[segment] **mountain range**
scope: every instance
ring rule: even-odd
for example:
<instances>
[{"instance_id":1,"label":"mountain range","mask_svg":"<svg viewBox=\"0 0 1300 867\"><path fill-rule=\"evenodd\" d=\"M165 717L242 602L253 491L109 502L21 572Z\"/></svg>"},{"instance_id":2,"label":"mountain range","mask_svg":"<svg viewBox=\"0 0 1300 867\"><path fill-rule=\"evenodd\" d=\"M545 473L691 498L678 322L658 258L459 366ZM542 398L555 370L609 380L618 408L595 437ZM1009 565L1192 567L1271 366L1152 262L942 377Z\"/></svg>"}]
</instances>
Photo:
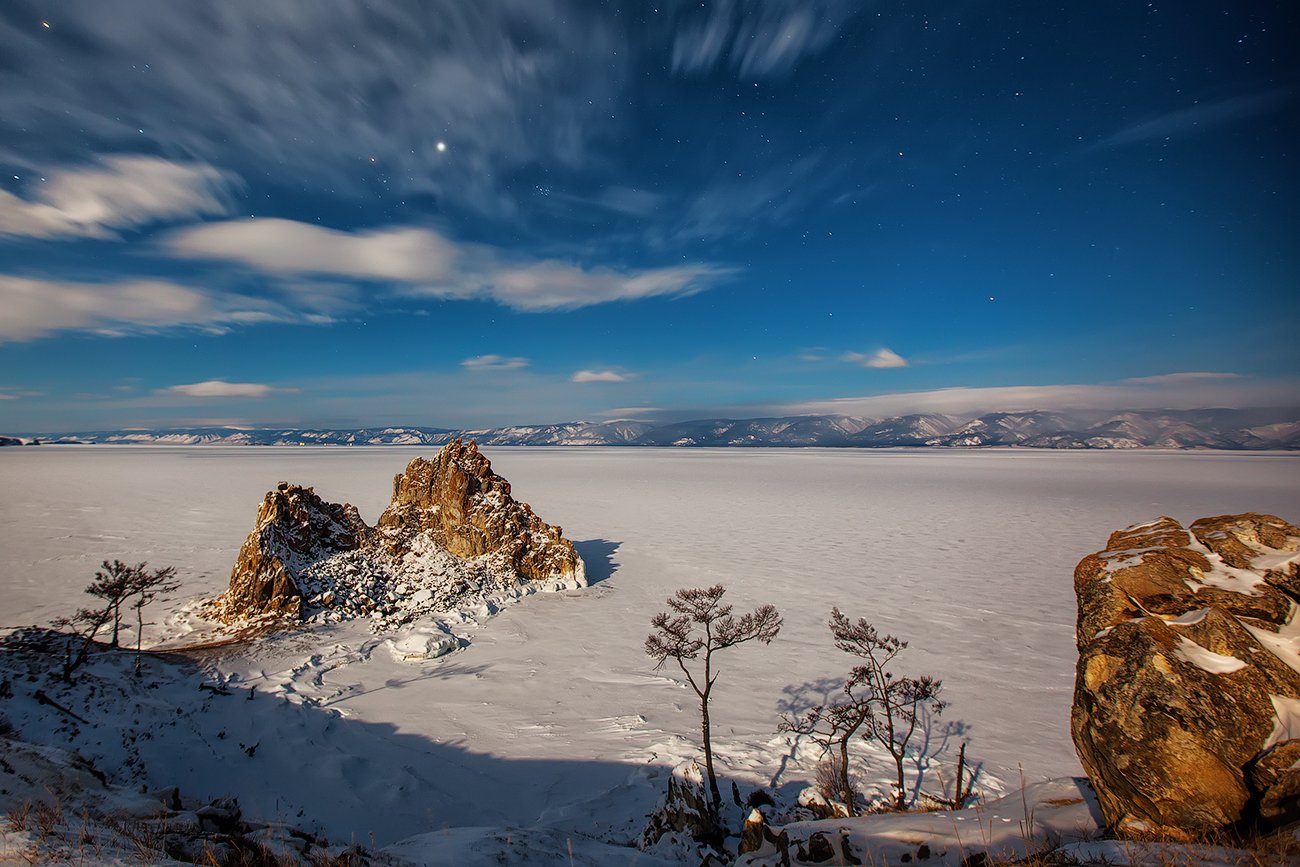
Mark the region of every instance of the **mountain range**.
<instances>
[{"instance_id":1,"label":"mountain range","mask_svg":"<svg viewBox=\"0 0 1300 867\"><path fill-rule=\"evenodd\" d=\"M506 446L805 447L1016 447L1066 449L1115 449L1138 448L1259 450L1264 449L1300 449L1300 409L1206 409L1188 410L994 412L976 416L915 414L879 419L827 415L739 419L700 419L668 423L626 420L465 429L397 427L351 429L191 427L35 434L23 437L0 437L0 445L81 443L104 444L221 445L337 445L342 446L409 445L441 446L455 439L472 439L483 445Z\"/></svg>"}]
</instances>

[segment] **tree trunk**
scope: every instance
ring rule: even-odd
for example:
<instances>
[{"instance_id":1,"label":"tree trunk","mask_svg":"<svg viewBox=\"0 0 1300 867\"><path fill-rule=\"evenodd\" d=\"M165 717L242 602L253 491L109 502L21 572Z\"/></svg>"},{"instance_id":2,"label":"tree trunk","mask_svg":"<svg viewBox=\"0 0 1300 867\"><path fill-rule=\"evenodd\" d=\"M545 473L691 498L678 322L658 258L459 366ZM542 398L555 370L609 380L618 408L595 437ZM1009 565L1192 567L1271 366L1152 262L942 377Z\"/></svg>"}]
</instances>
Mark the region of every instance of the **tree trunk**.
<instances>
[{"instance_id":1,"label":"tree trunk","mask_svg":"<svg viewBox=\"0 0 1300 867\"><path fill-rule=\"evenodd\" d=\"M711 806L715 822L720 814L721 796L717 783L714 768L711 741L711 731L709 711L709 698L707 693L701 697L702 721L702 741L711 800Z\"/></svg>"},{"instance_id":2,"label":"tree trunk","mask_svg":"<svg viewBox=\"0 0 1300 867\"><path fill-rule=\"evenodd\" d=\"M897 792L896 796L895 809L900 811L904 809L906 804L906 798L904 760L905 753L901 750L894 753L897 775Z\"/></svg>"},{"instance_id":3,"label":"tree trunk","mask_svg":"<svg viewBox=\"0 0 1300 867\"><path fill-rule=\"evenodd\" d=\"M849 778L847 736L839 742L840 760L839 769L841 797L850 818L857 815L854 793Z\"/></svg>"},{"instance_id":4,"label":"tree trunk","mask_svg":"<svg viewBox=\"0 0 1300 867\"><path fill-rule=\"evenodd\" d=\"M141 656L142 634L142 607L137 607L137 642L135 660L135 673L138 677L141 672Z\"/></svg>"}]
</instances>

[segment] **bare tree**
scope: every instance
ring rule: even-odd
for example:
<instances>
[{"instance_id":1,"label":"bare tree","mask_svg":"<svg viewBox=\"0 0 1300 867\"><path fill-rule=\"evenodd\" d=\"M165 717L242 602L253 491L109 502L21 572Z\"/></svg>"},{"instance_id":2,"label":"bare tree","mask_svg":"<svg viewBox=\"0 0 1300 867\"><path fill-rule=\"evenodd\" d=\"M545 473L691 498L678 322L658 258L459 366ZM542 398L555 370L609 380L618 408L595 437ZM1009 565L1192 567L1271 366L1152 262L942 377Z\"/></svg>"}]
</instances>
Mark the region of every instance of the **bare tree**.
<instances>
[{"instance_id":1,"label":"bare tree","mask_svg":"<svg viewBox=\"0 0 1300 867\"><path fill-rule=\"evenodd\" d=\"M175 568L170 567L149 571L145 562L130 566L116 560L103 562L101 570L96 572L95 579L84 591L88 594L104 601L103 608L78 610L73 616L54 619L54 628L69 629L81 640L74 650L71 644L67 647L63 669L63 680L70 681L75 670L85 663L100 631L111 624L110 647L120 647L120 633L122 626L122 608L129 605L136 612L136 672L140 670L143 619L143 608L161 596L175 591L180 585L174 580Z\"/></svg>"},{"instance_id":2,"label":"bare tree","mask_svg":"<svg viewBox=\"0 0 1300 867\"><path fill-rule=\"evenodd\" d=\"M823 754L831 758L827 774L832 777L830 796L844 805L849 816L857 816L857 793L851 779L849 753L849 747L854 738L873 715L874 695L863 682L851 679L844 684L841 697L828 705L815 705L801 715L791 714L783 719L779 726L780 730L808 736L822 748Z\"/></svg>"},{"instance_id":3,"label":"bare tree","mask_svg":"<svg viewBox=\"0 0 1300 867\"><path fill-rule=\"evenodd\" d=\"M714 667L713 654L755 639L767 645L777 636L783 621L773 605L763 605L737 619L732 614L733 606L721 602L726 590L721 584L708 588L698 589L682 588L666 601L672 613L661 612L653 617L651 623L655 631L645 640L645 651L661 668L670 658L676 662L699 699L702 719L702 743L710 791L712 811L716 819L721 807L721 798L715 774L711 741L710 698L718 675ZM703 664L694 674L685 662L699 659Z\"/></svg>"},{"instance_id":4,"label":"bare tree","mask_svg":"<svg viewBox=\"0 0 1300 867\"><path fill-rule=\"evenodd\" d=\"M87 594L104 600L108 617L111 622L111 631L110 646L118 648L122 615L121 610L131 593L131 584L137 573L145 567L145 562L132 567L118 560L110 562L106 560L102 562L102 569L96 572L94 580L85 590Z\"/></svg>"},{"instance_id":5,"label":"bare tree","mask_svg":"<svg viewBox=\"0 0 1300 867\"><path fill-rule=\"evenodd\" d=\"M931 677L896 677L886 668L908 644L891 635L882 635L862 617L852 622L837 609L833 607L829 624L835 644L840 650L866 660L851 670L844 690L851 696L855 690L868 704L871 711L862 722L863 737L882 745L893 758L896 771L894 809L903 809L908 801L904 763L913 737L924 714L939 716L947 705L938 698L942 682Z\"/></svg>"},{"instance_id":6,"label":"bare tree","mask_svg":"<svg viewBox=\"0 0 1300 867\"><path fill-rule=\"evenodd\" d=\"M133 599L132 606L136 613L136 638L135 669L137 676L141 669L141 650L143 623L143 609L157 598L172 593L180 586L174 579L175 567L166 567L149 572L144 570L147 564L142 563L134 569L128 582L128 588Z\"/></svg>"},{"instance_id":7,"label":"bare tree","mask_svg":"<svg viewBox=\"0 0 1300 867\"><path fill-rule=\"evenodd\" d=\"M111 617L111 609L82 609L71 616L53 619L52 624L56 629L70 629L74 636L80 637L81 641L74 651L71 643L65 644L62 677L65 682L71 683L73 673L86 661L97 634L108 622Z\"/></svg>"}]
</instances>

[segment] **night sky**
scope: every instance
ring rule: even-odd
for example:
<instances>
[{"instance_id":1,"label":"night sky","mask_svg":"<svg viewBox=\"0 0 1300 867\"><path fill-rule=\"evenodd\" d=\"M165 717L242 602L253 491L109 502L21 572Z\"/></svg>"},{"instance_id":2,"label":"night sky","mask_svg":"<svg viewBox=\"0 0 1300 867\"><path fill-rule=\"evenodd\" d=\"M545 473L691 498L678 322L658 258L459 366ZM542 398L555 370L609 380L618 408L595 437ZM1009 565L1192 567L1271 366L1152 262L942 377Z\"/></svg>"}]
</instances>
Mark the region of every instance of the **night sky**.
<instances>
[{"instance_id":1,"label":"night sky","mask_svg":"<svg viewBox=\"0 0 1300 867\"><path fill-rule=\"evenodd\" d=\"M1300 403L1300 202L1296 165L1300 112L1300 6L1293 2L854 2L795 0L602 4L536 0L464 2L5 0L0 22L0 433L193 424L450 427L606 419L1051 408L1252 406Z\"/></svg>"}]
</instances>

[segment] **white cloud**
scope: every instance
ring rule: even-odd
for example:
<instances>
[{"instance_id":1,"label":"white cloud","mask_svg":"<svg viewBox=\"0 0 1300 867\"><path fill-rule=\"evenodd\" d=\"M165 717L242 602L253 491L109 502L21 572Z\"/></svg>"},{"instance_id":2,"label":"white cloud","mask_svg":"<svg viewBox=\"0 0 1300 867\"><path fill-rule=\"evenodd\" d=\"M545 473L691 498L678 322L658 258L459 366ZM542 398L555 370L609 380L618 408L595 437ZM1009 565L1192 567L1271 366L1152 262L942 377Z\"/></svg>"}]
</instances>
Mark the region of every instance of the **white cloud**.
<instances>
[{"instance_id":1,"label":"white cloud","mask_svg":"<svg viewBox=\"0 0 1300 867\"><path fill-rule=\"evenodd\" d=\"M149 156L116 156L103 159L101 166L51 172L44 183L31 178L29 185L35 196L26 200L0 189L0 235L46 238L63 236L114 237L113 229L138 226L160 221L227 212L229 203L228 194L234 178L206 164L173 162Z\"/></svg>"},{"instance_id":2,"label":"white cloud","mask_svg":"<svg viewBox=\"0 0 1300 867\"><path fill-rule=\"evenodd\" d=\"M459 252L456 246L434 230L415 228L395 228L359 233L349 233L285 219L262 218L212 223L174 232L165 242L167 249L177 256L230 260L271 272L328 274L369 279L418 282L447 279L451 274Z\"/></svg>"},{"instance_id":3,"label":"white cloud","mask_svg":"<svg viewBox=\"0 0 1300 867\"><path fill-rule=\"evenodd\" d=\"M175 394L198 398L227 398L231 397L262 398L289 390L274 388L266 384L254 383L234 383L221 380L209 380L197 383L175 385L161 390L162 393Z\"/></svg>"},{"instance_id":4,"label":"white cloud","mask_svg":"<svg viewBox=\"0 0 1300 867\"><path fill-rule=\"evenodd\" d=\"M575 309L596 304L653 297L678 297L703 292L734 272L728 268L702 263L643 269L587 267L557 260L506 259L496 249L480 245L458 244L431 229L394 227L359 233L348 233L284 219L250 219L204 225L175 232L164 243L173 256L222 259L281 274L309 273L398 282L402 293L412 296L464 300L490 300L521 311L538 312Z\"/></svg>"},{"instance_id":5,"label":"white cloud","mask_svg":"<svg viewBox=\"0 0 1300 867\"><path fill-rule=\"evenodd\" d=\"M296 317L275 302L233 294L219 293L159 280L139 280L108 283L79 283L0 275L0 307L5 313L0 319L0 340L29 341L62 330L87 330L111 336L168 327L187 326L221 330L231 325L273 321L293 321Z\"/></svg>"},{"instance_id":6,"label":"white cloud","mask_svg":"<svg viewBox=\"0 0 1300 867\"><path fill-rule=\"evenodd\" d=\"M916 412L929 412L958 414L976 412L1082 409L1112 410L1127 409L1193 409L1209 407L1250 407L1295 405L1298 391L1296 380L1249 381L1242 379L1174 380L1161 383L984 387L956 387L925 391L795 402L764 409L779 414L837 414L866 417L877 417Z\"/></svg>"},{"instance_id":7,"label":"white cloud","mask_svg":"<svg viewBox=\"0 0 1300 867\"><path fill-rule=\"evenodd\" d=\"M601 417L613 420L644 420L646 416L653 415L662 411L662 408L653 406L634 406L630 407L619 407L601 411L595 414Z\"/></svg>"},{"instance_id":8,"label":"white cloud","mask_svg":"<svg viewBox=\"0 0 1300 867\"><path fill-rule=\"evenodd\" d=\"M585 370L575 371L570 380L575 383L590 383L594 382L617 383L626 382L633 377L627 374L622 374L611 370L599 371Z\"/></svg>"},{"instance_id":9,"label":"white cloud","mask_svg":"<svg viewBox=\"0 0 1300 867\"><path fill-rule=\"evenodd\" d=\"M1130 384L1165 384L1237 379L1241 378L1239 374L1223 372L1179 372L1168 374L1129 378L1121 381Z\"/></svg>"},{"instance_id":10,"label":"white cloud","mask_svg":"<svg viewBox=\"0 0 1300 867\"><path fill-rule=\"evenodd\" d=\"M507 357L495 354L486 354L465 359L460 363L462 367L472 371L487 371L520 369L529 366L530 362L527 358L519 357Z\"/></svg>"},{"instance_id":11,"label":"white cloud","mask_svg":"<svg viewBox=\"0 0 1300 867\"><path fill-rule=\"evenodd\" d=\"M902 368L908 366L908 361L889 348L882 348L871 354L866 354L855 352L844 353L840 356L840 360L847 362L860 364L865 367L880 369Z\"/></svg>"}]
</instances>

